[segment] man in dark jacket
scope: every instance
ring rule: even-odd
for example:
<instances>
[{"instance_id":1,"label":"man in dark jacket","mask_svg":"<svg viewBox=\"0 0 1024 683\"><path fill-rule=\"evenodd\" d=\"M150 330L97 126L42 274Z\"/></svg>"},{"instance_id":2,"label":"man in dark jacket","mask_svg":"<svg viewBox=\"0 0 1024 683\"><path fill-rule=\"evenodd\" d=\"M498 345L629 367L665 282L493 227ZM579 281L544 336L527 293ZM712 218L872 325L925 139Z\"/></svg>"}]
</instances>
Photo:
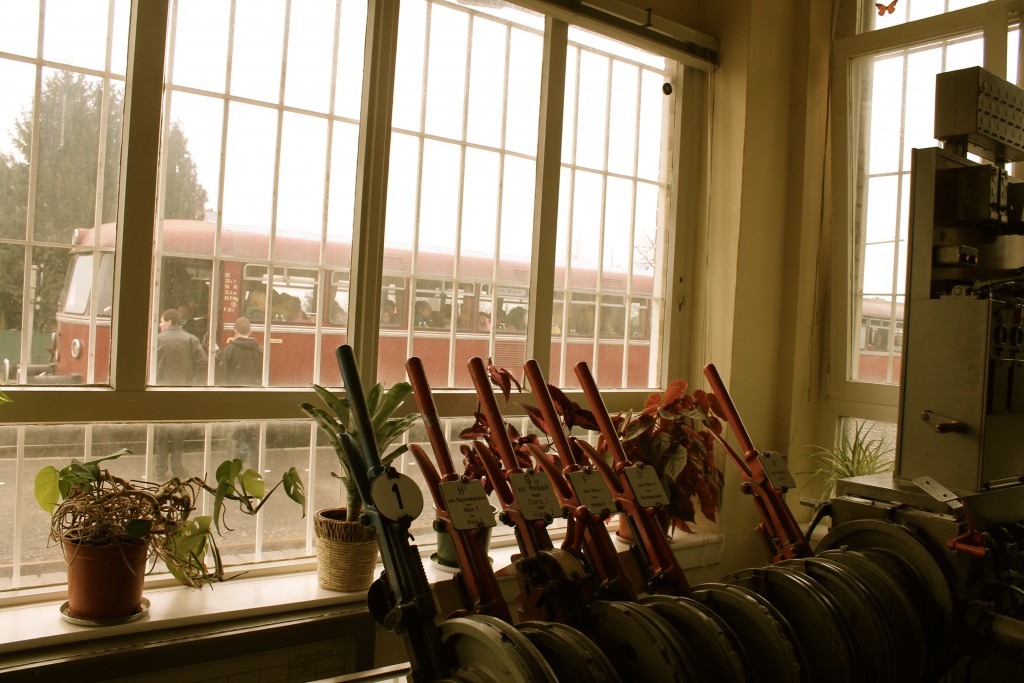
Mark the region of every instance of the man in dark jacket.
<instances>
[{"instance_id":1,"label":"man in dark jacket","mask_svg":"<svg viewBox=\"0 0 1024 683\"><path fill-rule=\"evenodd\" d=\"M168 309L162 313L159 323L160 332L157 336L156 363L156 384L164 386L175 386L194 385L205 381L206 355L198 338L181 328L181 315L177 309ZM187 425L161 424L156 426L154 431L156 459L155 464L155 476L160 482L168 479L173 471L173 476L184 479L188 476L182 460Z\"/></svg>"},{"instance_id":2,"label":"man in dark jacket","mask_svg":"<svg viewBox=\"0 0 1024 683\"><path fill-rule=\"evenodd\" d=\"M263 349L257 341L249 336L251 332L251 322L245 317L239 317L234 323L234 336L228 340L226 347L220 352L217 369L217 384L227 386L257 386L261 384L263 359Z\"/></svg>"},{"instance_id":3,"label":"man in dark jacket","mask_svg":"<svg viewBox=\"0 0 1024 683\"><path fill-rule=\"evenodd\" d=\"M262 382L263 350L258 342L250 337L251 329L250 321L245 317L239 317L234 323L234 336L228 340L226 347L219 354L216 379L218 385L231 386L259 386ZM259 441L259 429L257 425L243 422L238 424L231 437L231 457L240 459L245 463L251 465L250 458L256 459L258 455Z\"/></svg>"}]
</instances>

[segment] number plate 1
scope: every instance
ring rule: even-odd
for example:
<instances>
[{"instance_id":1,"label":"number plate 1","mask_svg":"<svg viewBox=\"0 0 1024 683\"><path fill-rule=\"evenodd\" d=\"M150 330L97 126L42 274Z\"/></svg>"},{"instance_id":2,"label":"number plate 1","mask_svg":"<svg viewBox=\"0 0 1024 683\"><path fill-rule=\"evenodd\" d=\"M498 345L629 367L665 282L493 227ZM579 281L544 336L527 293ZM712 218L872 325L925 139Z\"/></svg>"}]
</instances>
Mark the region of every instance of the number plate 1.
<instances>
[{"instance_id":1,"label":"number plate 1","mask_svg":"<svg viewBox=\"0 0 1024 683\"><path fill-rule=\"evenodd\" d=\"M374 506L383 517L395 521L405 518L417 518L422 511L424 503L422 494L416 483L408 476L391 470L376 478L371 485L371 499Z\"/></svg>"}]
</instances>

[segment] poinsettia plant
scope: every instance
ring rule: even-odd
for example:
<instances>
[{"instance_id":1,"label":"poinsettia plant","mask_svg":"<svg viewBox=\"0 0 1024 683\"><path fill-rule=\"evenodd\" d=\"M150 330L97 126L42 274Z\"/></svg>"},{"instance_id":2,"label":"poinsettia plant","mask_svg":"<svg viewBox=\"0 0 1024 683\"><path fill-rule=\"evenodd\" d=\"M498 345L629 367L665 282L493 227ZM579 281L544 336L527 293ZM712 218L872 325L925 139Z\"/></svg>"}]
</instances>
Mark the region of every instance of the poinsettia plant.
<instances>
[{"instance_id":1,"label":"poinsettia plant","mask_svg":"<svg viewBox=\"0 0 1024 683\"><path fill-rule=\"evenodd\" d=\"M695 522L697 505L706 519L715 523L720 504L724 477L715 460L714 443L724 428L718 416L723 416L714 394L699 389L687 394L688 385L683 379L670 382L665 392L651 392L641 412L633 414L632 410L612 418L628 459L632 462L643 463L655 469L669 494L668 514L673 527L685 531L692 531L688 524ZM599 451L607 448L602 440Z\"/></svg>"},{"instance_id":2,"label":"poinsettia plant","mask_svg":"<svg viewBox=\"0 0 1024 683\"><path fill-rule=\"evenodd\" d=\"M550 432L538 407L519 403L536 427L549 438L546 442L537 434L531 432L523 434L513 425L505 421L504 428L512 445L520 468L527 471L534 468L533 459L526 446L535 445L545 452L552 451ZM583 408L569 399L561 390L549 384L548 389L563 427L568 431L575 426L595 431L599 428L592 412ZM492 431L486 417L479 410L474 413L475 421L471 426L461 431L459 435L462 439L483 441L494 458L500 460ZM471 479L481 479L488 495L492 487L486 476L486 471L476 450L468 444L464 444L459 447L463 456L464 476ZM522 393L522 385L506 368L497 368L489 359L487 369L491 383L501 391L506 405L510 399L512 388ZM585 461L581 451L574 454L577 462ZM559 467L564 467L557 455L552 453ZM572 448L579 448L572 442Z\"/></svg>"}]
</instances>

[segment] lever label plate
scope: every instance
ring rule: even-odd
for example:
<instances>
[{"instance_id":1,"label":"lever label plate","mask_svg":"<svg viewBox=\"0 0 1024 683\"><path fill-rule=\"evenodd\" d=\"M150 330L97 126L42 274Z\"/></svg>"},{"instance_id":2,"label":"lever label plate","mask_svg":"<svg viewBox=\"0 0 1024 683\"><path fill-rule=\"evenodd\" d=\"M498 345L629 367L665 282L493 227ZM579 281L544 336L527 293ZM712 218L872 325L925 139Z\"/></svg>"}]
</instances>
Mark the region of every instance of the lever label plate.
<instances>
[{"instance_id":1,"label":"lever label plate","mask_svg":"<svg viewBox=\"0 0 1024 683\"><path fill-rule=\"evenodd\" d=\"M758 456L762 467L772 486L777 489L790 489L796 487L796 483L789 469L785 458L779 452L763 451L758 453Z\"/></svg>"},{"instance_id":2,"label":"lever label plate","mask_svg":"<svg viewBox=\"0 0 1024 683\"><path fill-rule=\"evenodd\" d=\"M573 471L568 474L570 482L580 504L588 508L595 513L601 513L604 509L614 513L617 509L609 490L600 474L593 471Z\"/></svg>"},{"instance_id":3,"label":"lever label plate","mask_svg":"<svg viewBox=\"0 0 1024 683\"><path fill-rule=\"evenodd\" d=\"M371 500L374 506L381 515L393 521L397 521L403 518L417 518L422 511L424 503L422 494L417 484L408 476L397 472L393 470L389 470L375 479L371 485Z\"/></svg>"},{"instance_id":4,"label":"lever label plate","mask_svg":"<svg viewBox=\"0 0 1024 683\"><path fill-rule=\"evenodd\" d=\"M493 527L497 524L493 509L488 499L481 482L476 479L466 481L449 481L440 483L440 492L450 517L453 528L457 530L464 530L475 529L481 526L488 527Z\"/></svg>"},{"instance_id":5,"label":"lever label plate","mask_svg":"<svg viewBox=\"0 0 1024 683\"><path fill-rule=\"evenodd\" d=\"M665 506L669 504L669 499L664 487L657 473L653 467L646 467L628 466L623 469L637 503L643 507L652 507Z\"/></svg>"},{"instance_id":6,"label":"lever label plate","mask_svg":"<svg viewBox=\"0 0 1024 683\"><path fill-rule=\"evenodd\" d=\"M508 480L511 487L515 494L521 513L526 520L530 521L550 519L563 516L561 507L548 478L545 473L529 472L514 472L509 475Z\"/></svg>"}]
</instances>

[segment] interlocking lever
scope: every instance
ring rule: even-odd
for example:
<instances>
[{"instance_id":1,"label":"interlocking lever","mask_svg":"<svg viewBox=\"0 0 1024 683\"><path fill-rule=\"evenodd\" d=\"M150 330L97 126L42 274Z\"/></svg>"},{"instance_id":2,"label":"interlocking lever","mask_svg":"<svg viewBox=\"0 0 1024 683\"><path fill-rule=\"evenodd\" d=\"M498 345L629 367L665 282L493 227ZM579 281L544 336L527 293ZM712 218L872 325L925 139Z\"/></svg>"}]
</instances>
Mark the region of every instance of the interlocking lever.
<instances>
[{"instance_id":1,"label":"interlocking lever","mask_svg":"<svg viewBox=\"0 0 1024 683\"><path fill-rule=\"evenodd\" d=\"M720 434L714 434L739 470L743 481L741 491L752 496L762 520L758 527L766 541L772 554L772 562L811 556L813 552L791 511L782 498L783 490L772 484L761 462L761 454L754 447L722 378L713 363L704 367L704 373L717 400L719 408L729 424L743 452L742 456L734 450Z\"/></svg>"}]
</instances>

